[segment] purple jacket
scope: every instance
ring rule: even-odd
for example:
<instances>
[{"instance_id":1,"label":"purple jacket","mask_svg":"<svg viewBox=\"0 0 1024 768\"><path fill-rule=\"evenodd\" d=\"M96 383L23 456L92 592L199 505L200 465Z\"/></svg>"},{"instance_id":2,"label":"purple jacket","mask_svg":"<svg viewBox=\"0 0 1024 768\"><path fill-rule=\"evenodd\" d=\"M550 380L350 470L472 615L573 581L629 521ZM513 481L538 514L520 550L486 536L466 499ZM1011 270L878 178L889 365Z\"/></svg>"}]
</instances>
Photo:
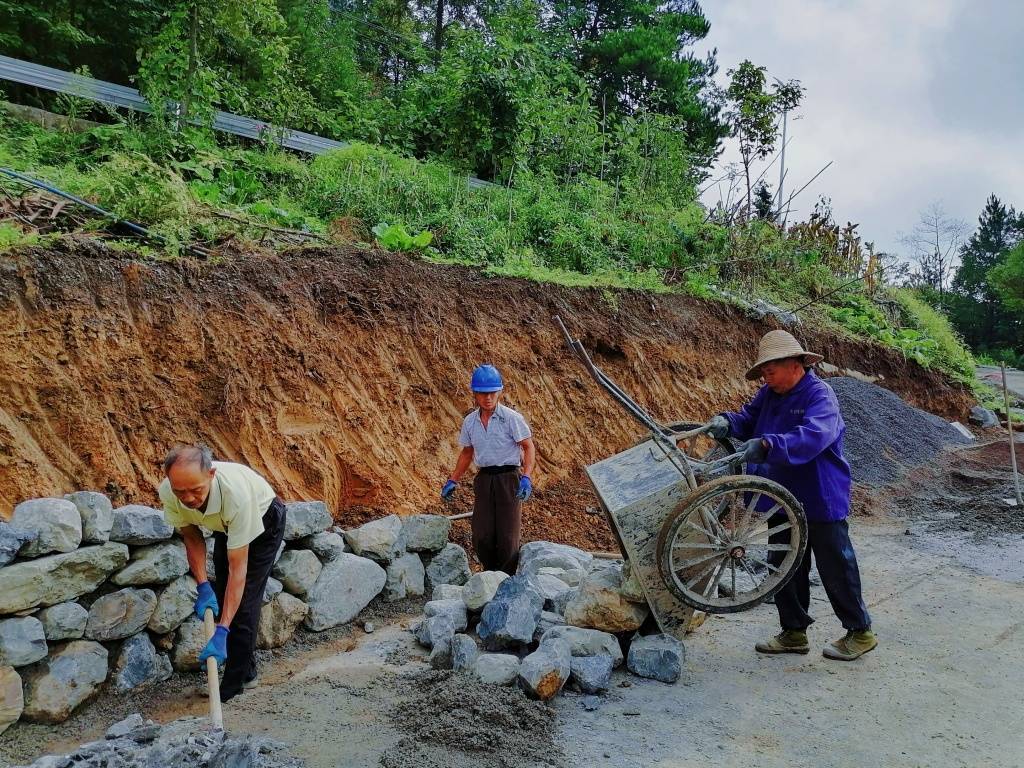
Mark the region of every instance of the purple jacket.
<instances>
[{"instance_id":1,"label":"purple jacket","mask_svg":"<svg viewBox=\"0 0 1024 768\"><path fill-rule=\"evenodd\" d=\"M771 479L789 489L801 503L809 522L827 522L845 519L849 515L851 490L851 470L843 455L843 438L845 427L835 392L809 369L792 391L780 396L766 386L761 387L751 402L743 407L739 413L723 413L730 423L731 436L744 440L760 437L770 445L765 463L747 466L748 473Z\"/></svg>"}]
</instances>

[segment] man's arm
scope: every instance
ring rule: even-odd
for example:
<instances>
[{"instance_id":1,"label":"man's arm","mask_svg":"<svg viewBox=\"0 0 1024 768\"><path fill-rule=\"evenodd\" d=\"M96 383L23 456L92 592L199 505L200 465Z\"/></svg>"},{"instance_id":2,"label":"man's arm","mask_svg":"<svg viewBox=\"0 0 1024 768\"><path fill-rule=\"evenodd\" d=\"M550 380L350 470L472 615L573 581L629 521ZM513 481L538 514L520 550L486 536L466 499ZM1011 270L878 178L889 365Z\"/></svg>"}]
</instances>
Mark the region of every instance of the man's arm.
<instances>
[{"instance_id":1,"label":"man's arm","mask_svg":"<svg viewBox=\"0 0 1024 768\"><path fill-rule=\"evenodd\" d=\"M206 562L207 554L204 538L198 527L190 525L178 529L184 541L189 567L197 583L207 582Z\"/></svg>"},{"instance_id":2,"label":"man's arm","mask_svg":"<svg viewBox=\"0 0 1024 768\"><path fill-rule=\"evenodd\" d=\"M797 427L783 433L762 435L763 440L768 446L766 462L771 464L799 465L812 461L834 442L839 435L841 421L838 403L831 397L824 396L807 405L803 422Z\"/></svg>"},{"instance_id":3,"label":"man's arm","mask_svg":"<svg viewBox=\"0 0 1024 768\"><path fill-rule=\"evenodd\" d=\"M726 412L721 414L729 421L731 436L741 440L747 440L751 438L764 403L766 387L762 387L755 396L751 402L743 406L739 412Z\"/></svg>"},{"instance_id":4,"label":"man's arm","mask_svg":"<svg viewBox=\"0 0 1024 768\"><path fill-rule=\"evenodd\" d=\"M523 469L522 474L532 478L533 472L535 465L536 450L532 438L527 438L519 442L523 455Z\"/></svg>"},{"instance_id":5,"label":"man's arm","mask_svg":"<svg viewBox=\"0 0 1024 768\"><path fill-rule=\"evenodd\" d=\"M232 620L239 607L243 594L246 582L248 554L249 546L244 546L227 550L228 568L228 573L224 604L221 611L219 624L229 628Z\"/></svg>"},{"instance_id":6,"label":"man's arm","mask_svg":"<svg viewBox=\"0 0 1024 768\"><path fill-rule=\"evenodd\" d=\"M449 478L457 483L469 467L472 461L474 452L472 446L468 446L462 448L458 456L455 468Z\"/></svg>"}]
</instances>

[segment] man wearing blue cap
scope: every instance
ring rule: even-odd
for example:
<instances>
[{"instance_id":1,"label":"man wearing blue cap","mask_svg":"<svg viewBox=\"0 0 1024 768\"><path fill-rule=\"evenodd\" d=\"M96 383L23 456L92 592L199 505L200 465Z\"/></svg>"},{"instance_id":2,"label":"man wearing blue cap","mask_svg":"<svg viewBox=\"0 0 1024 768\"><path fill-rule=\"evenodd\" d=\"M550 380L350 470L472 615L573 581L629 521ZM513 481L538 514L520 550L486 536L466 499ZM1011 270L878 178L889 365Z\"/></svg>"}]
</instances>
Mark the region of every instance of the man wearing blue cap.
<instances>
[{"instance_id":1,"label":"man wearing blue cap","mask_svg":"<svg viewBox=\"0 0 1024 768\"><path fill-rule=\"evenodd\" d=\"M535 450L529 426L520 413L499 403L503 386L502 376L494 366L485 364L476 368L472 374L471 387L477 407L464 418L459 438L460 452L454 470L440 492L446 501L451 499L459 481L473 462L479 470L474 480L474 511L472 519L473 548L484 570L498 570L514 575L518 561L521 531L521 502L527 500L532 492L531 477L535 461Z\"/></svg>"}]
</instances>

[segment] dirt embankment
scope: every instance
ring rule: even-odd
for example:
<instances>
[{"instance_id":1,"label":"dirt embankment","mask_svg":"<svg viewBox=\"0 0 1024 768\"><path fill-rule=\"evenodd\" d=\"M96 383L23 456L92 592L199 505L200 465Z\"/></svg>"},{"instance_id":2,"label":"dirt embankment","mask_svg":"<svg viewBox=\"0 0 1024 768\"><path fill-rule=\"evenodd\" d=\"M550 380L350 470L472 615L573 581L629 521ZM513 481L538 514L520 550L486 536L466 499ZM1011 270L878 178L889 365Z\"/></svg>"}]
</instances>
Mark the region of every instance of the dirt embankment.
<instances>
[{"instance_id":1,"label":"dirt embankment","mask_svg":"<svg viewBox=\"0 0 1024 768\"><path fill-rule=\"evenodd\" d=\"M436 506L436 494L453 462L458 425L472 404L466 388L469 371L482 360L495 363L507 377L507 400L528 415L539 449L538 496L529 509L526 534L598 546L609 541L600 518L584 511L589 502L580 467L628 445L641 430L599 390L569 355L550 317L559 312L609 374L661 419L702 418L743 401L754 390L742 375L768 322L751 320L729 306L686 298L559 288L510 279L489 279L470 269L434 266L393 254L331 248L232 257L218 264L145 262L88 241L66 241L48 249L28 249L0 259L0 515L22 499L86 488L105 490L118 502L154 502L161 456L174 440L205 440L219 457L248 463L266 475L284 498L324 498L343 524L386 511L412 512ZM961 419L969 396L940 377L881 347L808 331L804 341L835 364L884 375L886 384L916 406Z\"/></svg>"}]
</instances>

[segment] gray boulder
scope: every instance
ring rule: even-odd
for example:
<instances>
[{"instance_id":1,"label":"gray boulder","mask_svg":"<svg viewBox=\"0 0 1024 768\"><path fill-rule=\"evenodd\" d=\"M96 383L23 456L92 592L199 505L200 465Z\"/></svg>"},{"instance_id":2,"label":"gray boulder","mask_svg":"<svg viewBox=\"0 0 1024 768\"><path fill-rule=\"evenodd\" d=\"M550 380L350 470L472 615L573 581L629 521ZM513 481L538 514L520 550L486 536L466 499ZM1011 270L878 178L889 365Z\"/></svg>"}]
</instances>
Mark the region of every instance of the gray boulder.
<instances>
[{"instance_id":1,"label":"gray boulder","mask_svg":"<svg viewBox=\"0 0 1024 768\"><path fill-rule=\"evenodd\" d=\"M215 548L215 539L211 536L204 538L206 550L206 574L209 581L216 581L216 571L214 558ZM279 558L285 542L282 541L281 547L275 559L275 564Z\"/></svg>"},{"instance_id":2,"label":"gray boulder","mask_svg":"<svg viewBox=\"0 0 1024 768\"><path fill-rule=\"evenodd\" d=\"M180 541L171 541L139 547L132 552L129 564L110 579L113 583L120 586L141 585L160 585L169 583L188 572L188 564L184 544Z\"/></svg>"},{"instance_id":3,"label":"gray boulder","mask_svg":"<svg viewBox=\"0 0 1024 768\"><path fill-rule=\"evenodd\" d=\"M24 699L22 681L20 676L12 666L0 666L0 736L12 724L20 718L24 708Z\"/></svg>"},{"instance_id":4,"label":"gray boulder","mask_svg":"<svg viewBox=\"0 0 1024 768\"><path fill-rule=\"evenodd\" d=\"M309 605L285 592L281 592L261 609L261 615L257 638L257 648L268 649L279 647L288 642L309 611Z\"/></svg>"},{"instance_id":5,"label":"gray boulder","mask_svg":"<svg viewBox=\"0 0 1024 768\"><path fill-rule=\"evenodd\" d=\"M322 531L315 534L299 539L297 543L300 548L311 550L324 563L335 559L348 550L343 537L335 532Z\"/></svg>"},{"instance_id":6,"label":"gray boulder","mask_svg":"<svg viewBox=\"0 0 1024 768\"><path fill-rule=\"evenodd\" d=\"M199 670L200 666L198 656L208 641L203 622L193 615L177 627L171 659L173 668L179 671Z\"/></svg>"},{"instance_id":7,"label":"gray boulder","mask_svg":"<svg viewBox=\"0 0 1024 768\"><path fill-rule=\"evenodd\" d=\"M682 643L674 637L662 634L657 634L643 637L635 637L631 643L627 659L627 668L638 676L670 683L676 682L680 678L682 665L685 659L685 649Z\"/></svg>"},{"instance_id":8,"label":"gray boulder","mask_svg":"<svg viewBox=\"0 0 1024 768\"><path fill-rule=\"evenodd\" d=\"M42 624L47 641L57 641L82 638L84 632L89 612L82 606L75 602L65 602L42 610L36 616Z\"/></svg>"},{"instance_id":9,"label":"gray boulder","mask_svg":"<svg viewBox=\"0 0 1024 768\"><path fill-rule=\"evenodd\" d=\"M525 544L520 550L520 554L517 574L532 575L537 575L541 567L548 568L557 568L566 572L566 579L574 579L582 577L588 570L593 560L593 556L578 548L566 545L543 541L536 541Z\"/></svg>"},{"instance_id":10,"label":"gray boulder","mask_svg":"<svg viewBox=\"0 0 1024 768\"><path fill-rule=\"evenodd\" d=\"M129 736L131 732L143 725L144 721L140 713L134 713L109 727L105 733L105 739L115 739Z\"/></svg>"},{"instance_id":11,"label":"gray boulder","mask_svg":"<svg viewBox=\"0 0 1024 768\"><path fill-rule=\"evenodd\" d=\"M407 551L414 552L438 552L447 544L452 523L447 517L433 515L413 515L404 518L401 536Z\"/></svg>"},{"instance_id":12,"label":"gray boulder","mask_svg":"<svg viewBox=\"0 0 1024 768\"><path fill-rule=\"evenodd\" d=\"M1000 426L1000 422L994 411L977 405L970 408L969 422L982 428L991 428Z\"/></svg>"},{"instance_id":13,"label":"gray boulder","mask_svg":"<svg viewBox=\"0 0 1024 768\"><path fill-rule=\"evenodd\" d=\"M467 608L472 611L477 612L482 610L486 604L492 600L500 584L508 578L508 574L501 571L483 571L471 575L462 588L462 598Z\"/></svg>"},{"instance_id":14,"label":"gray boulder","mask_svg":"<svg viewBox=\"0 0 1024 768\"><path fill-rule=\"evenodd\" d=\"M291 541L316 534L324 531L332 525L333 519L325 503L321 501L300 501L287 503L284 536L285 541Z\"/></svg>"},{"instance_id":15,"label":"gray boulder","mask_svg":"<svg viewBox=\"0 0 1024 768\"><path fill-rule=\"evenodd\" d=\"M532 579L545 601L545 609L552 610L554 606L564 604L567 600L565 595L573 589L560 579L550 575L542 574L536 574Z\"/></svg>"},{"instance_id":16,"label":"gray boulder","mask_svg":"<svg viewBox=\"0 0 1024 768\"><path fill-rule=\"evenodd\" d=\"M615 665L614 661L610 656L602 655L594 656L573 656L570 665L570 686L585 694L600 694L610 689L612 670Z\"/></svg>"},{"instance_id":17,"label":"gray boulder","mask_svg":"<svg viewBox=\"0 0 1024 768\"><path fill-rule=\"evenodd\" d=\"M163 654L158 654L147 633L142 632L127 639L122 645L114 667L113 678L115 690L122 692L151 685L169 679L173 671L169 658Z\"/></svg>"},{"instance_id":18,"label":"gray boulder","mask_svg":"<svg viewBox=\"0 0 1024 768\"><path fill-rule=\"evenodd\" d=\"M633 631L639 628L649 613L647 605L630 602L622 593L622 564L611 564L604 567L590 571L565 607L565 618L568 623L580 627L589 627L609 632Z\"/></svg>"},{"instance_id":19,"label":"gray boulder","mask_svg":"<svg viewBox=\"0 0 1024 768\"><path fill-rule=\"evenodd\" d=\"M268 578L263 597L263 603L264 605L268 603L277 595L283 591L283 584L272 576Z\"/></svg>"},{"instance_id":20,"label":"gray boulder","mask_svg":"<svg viewBox=\"0 0 1024 768\"><path fill-rule=\"evenodd\" d=\"M10 523L16 529L37 533L35 539L25 542L21 548L20 555L27 557L33 557L54 552L65 553L77 550L82 540L82 522L80 514L74 504L64 499L50 498L42 498L25 501L15 506Z\"/></svg>"},{"instance_id":21,"label":"gray boulder","mask_svg":"<svg viewBox=\"0 0 1024 768\"><path fill-rule=\"evenodd\" d=\"M0 666L21 667L35 662L47 656L48 648L42 623L35 616L0 620Z\"/></svg>"},{"instance_id":22,"label":"gray boulder","mask_svg":"<svg viewBox=\"0 0 1024 768\"><path fill-rule=\"evenodd\" d=\"M142 545L160 542L170 538L173 533L173 528L164 518L162 511L148 506L132 504L113 510L113 522L110 533L110 540L133 545Z\"/></svg>"},{"instance_id":23,"label":"gray boulder","mask_svg":"<svg viewBox=\"0 0 1024 768\"><path fill-rule=\"evenodd\" d=\"M561 594L555 599L550 601L549 606L551 612L564 616L566 608L571 601L578 595L579 587L574 587Z\"/></svg>"},{"instance_id":24,"label":"gray boulder","mask_svg":"<svg viewBox=\"0 0 1024 768\"><path fill-rule=\"evenodd\" d=\"M159 594L155 609L147 624L148 629L157 634L162 635L172 632L186 619L193 614L195 604L197 597L197 585L192 575L186 574L176 579L169 584Z\"/></svg>"},{"instance_id":25,"label":"gray boulder","mask_svg":"<svg viewBox=\"0 0 1024 768\"><path fill-rule=\"evenodd\" d=\"M477 629L478 635L488 650L497 650L531 642L539 619L543 609L543 599L528 577L519 575L501 582L493 599L484 607Z\"/></svg>"},{"instance_id":26,"label":"gray boulder","mask_svg":"<svg viewBox=\"0 0 1024 768\"><path fill-rule=\"evenodd\" d=\"M279 579L285 591L300 597L304 597L314 585L323 568L320 561L311 550L286 550L274 566L272 572L275 578Z\"/></svg>"},{"instance_id":27,"label":"gray boulder","mask_svg":"<svg viewBox=\"0 0 1024 768\"><path fill-rule=\"evenodd\" d=\"M453 584L438 584L433 587L430 597L434 600L463 599L463 592L464 586Z\"/></svg>"},{"instance_id":28,"label":"gray boulder","mask_svg":"<svg viewBox=\"0 0 1024 768\"><path fill-rule=\"evenodd\" d=\"M82 548L72 552L47 556L6 566L2 572L2 588L0 592L0 615L15 613L38 606L49 606L76 598L94 590L113 572L124 566L128 559L128 549L124 544L108 543L103 545Z\"/></svg>"},{"instance_id":29,"label":"gray boulder","mask_svg":"<svg viewBox=\"0 0 1024 768\"><path fill-rule=\"evenodd\" d=\"M571 587L577 587L585 574L585 570L575 568L568 570L559 567L545 566L536 568L536 576L551 576L558 579Z\"/></svg>"},{"instance_id":30,"label":"gray boulder","mask_svg":"<svg viewBox=\"0 0 1024 768\"><path fill-rule=\"evenodd\" d=\"M462 600L453 599L451 600L440 600L427 602L424 606L424 614L426 618L442 615L450 618L456 631L462 631L466 629L468 625L468 619L466 606Z\"/></svg>"},{"instance_id":31,"label":"gray boulder","mask_svg":"<svg viewBox=\"0 0 1024 768\"><path fill-rule=\"evenodd\" d=\"M622 568L622 579L619 591L622 596L627 600L631 602L646 605L647 601L638 574L628 561L623 563Z\"/></svg>"},{"instance_id":32,"label":"gray boulder","mask_svg":"<svg viewBox=\"0 0 1024 768\"><path fill-rule=\"evenodd\" d=\"M565 640L569 645L572 656L580 657L604 655L609 657L613 660L614 666L618 667L623 662L623 655L618 640L614 635L598 630L573 626L564 625L553 627L546 632L541 641L545 642L556 638Z\"/></svg>"},{"instance_id":33,"label":"gray boulder","mask_svg":"<svg viewBox=\"0 0 1024 768\"><path fill-rule=\"evenodd\" d=\"M108 541L113 523L113 509L109 498L102 493L90 491L82 491L64 495L64 499L74 504L79 512L82 523L82 544L101 544Z\"/></svg>"},{"instance_id":34,"label":"gray boulder","mask_svg":"<svg viewBox=\"0 0 1024 768\"><path fill-rule=\"evenodd\" d=\"M477 658L472 667L473 674L483 683L495 685L510 685L515 681L519 673L521 663L518 657L510 654L490 653L483 653Z\"/></svg>"},{"instance_id":35,"label":"gray boulder","mask_svg":"<svg viewBox=\"0 0 1024 768\"><path fill-rule=\"evenodd\" d=\"M67 719L75 709L89 699L99 688L106 679L108 671L108 652L100 643L85 640L72 641L56 650L45 660L25 671L24 678L25 706L23 716L26 720L43 723L60 723Z\"/></svg>"},{"instance_id":36,"label":"gray boulder","mask_svg":"<svg viewBox=\"0 0 1024 768\"><path fill-rule=\"evenodd\" d=\"M554 626L565 626L565 620L561 615L553 612L546 611L542 611L537 623L534 634L534 641L539 642L545 633Z\"/></svg>"},{"instance_id":37,"label":"gray boulder","mask_svg":"<svg viewBox=\"0 0 1024 768\"><path fill-rule=\"evenodd\" d=\"M403 526L401 517L393 514L385 517L371 521L355 529L346 531L345 540L355 554L383 563L389 563L401 554L403 550L401 535Z\"/></svg>"},{"instance_id":38,"label":"gray boulder","mask_svg":"<svg viewBox=\"0 0 1024 768\"><path fill-rule=\"evenodd\" d=\"M432 589L440 584L447 584L464 585L471 575L468 557L464 549L457 544L449 543L431 559L426 568L426 578L428 588Z\"/></svg>"},{"instance_id":39,"label":"gray boulder","mask_svg":"<svg viewBox=\"0 0 1024 768\"><path fill-rule=\"evenodd\" d=\"M307 595L306 602L310 605L310 610L304 621L305 626L312 631L319 631L351 621L367 604L383 590L386 580L385 570L372 561L349 553L345 553L324 566L316 582Z\"/></svg>"},{"instance_id":40,"label":"gray boulder","mask_svg":"<svg viewBox=\"0 0 1024 768\"><path fill-rule=\"evenodd\" d=\"M455 633L455 627L450 616L446 615L436 615L425 619L412 630L418 642L426 648L431 648L440 643L449 642Z\"/></svg>"},{"instance_id":41,"label":"gray boulder","mask_svg":"<svg viewBox=\"0 0 1024 768\"><path fill-rule=\"evenodd\" d=\"M480 651L475 640L471 636L464 634L456 634L451 642L452 669L456 671L462 671L471 669L480 655Z\"/></svg>"},{"instance_id":42,"label":"gray boulder","mask_svg":"<svg viewBox=\"0 0 1024 768\"><path fill-rule=\"evenodd\" d=\"M560 639L552 639L545 643L541 643L537 650L525 657L522 661L517 679L520 686L527 696L545 701L554 697L562 688L568 680L571 670L571 655L568 643Z\"/></svg>"},{"instance_id":43,"label":"gray boulder","mask_svg":"<svg viewBox=\"0 0 1024 768\"><path fill-rule=\"evenodd\" d=\"M423 596L425 589L425 569L418 554L410 552L398 557L388 564L386 570L387 578L385 590L385 596L388 601L393 601L413 596Z\"/></svg>"},{"instance_id":44,"label":"gray boulder","mask_svg":"<svg viewBox=\"0 0 1024 768\"><path fill-rule=\"evenodd\" d=\"M138 633L144 629L155 611L157 600L155 593L149 589L124 588L116 592L101 597L94 602L90 608L84 637L90 640L107 641L122 639Z\"/></svg>"},{"instance_id":45,"label":"gray boulder","mask_svg":"<svg viewBox=\"0 0 1024 768\"><path fill-rule=\"evenodd\" d=\"M15 528L0 519L0 567L5 566L13 560L25 544L38 538L38 533L34 531L25 531Z\"/></svg>"},{"instance_id":46,"label":"gray boulder","mask_svg":"<svg viewBox=\"0 0 1024 768\"><path fill-rule=\"evenodd\" d=\"M428 658L428 662L433 669L446 670L453 668L453 649L454 635L447 635L437 639L432 647Z\"/></svg>"}]
</instances>

